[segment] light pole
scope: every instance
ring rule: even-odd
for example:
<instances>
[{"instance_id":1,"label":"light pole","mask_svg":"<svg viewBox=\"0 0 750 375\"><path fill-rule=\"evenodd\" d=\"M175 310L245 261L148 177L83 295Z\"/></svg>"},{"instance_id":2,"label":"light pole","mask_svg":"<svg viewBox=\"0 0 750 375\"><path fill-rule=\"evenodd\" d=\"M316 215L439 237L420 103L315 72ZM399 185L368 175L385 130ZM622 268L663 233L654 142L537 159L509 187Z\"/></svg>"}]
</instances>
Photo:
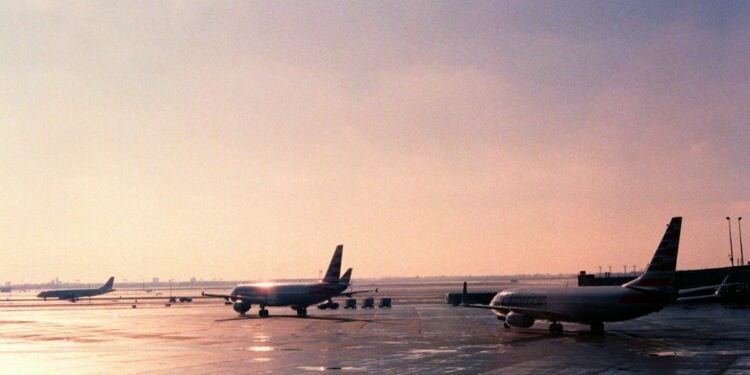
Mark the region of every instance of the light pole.
<instances>
[{"instance_id":1,"label":"light pole","mask_svg":"<svg viewBox=\"0 0 750 375\"><path fill-rule=\"evenodd\" d=\"M726 218L728 222L729 240L730 244L730 256L729 254L730 262L732 267L734 266L733 249L732 237L731 232L731 224L730 217L726 217Z\"/></svg>"},{"instance_id":2,"label":"light pole","mask_svg":"<svg viewBox=\"0 0 750 375\"><path fill-rule=\"evenodd\" d=\"M743 247L742 242L741 225L741 221L742 217L738 217L739 240L740 245L741 257L740 265L745 265Z\"/></svg>"}]
</instances>

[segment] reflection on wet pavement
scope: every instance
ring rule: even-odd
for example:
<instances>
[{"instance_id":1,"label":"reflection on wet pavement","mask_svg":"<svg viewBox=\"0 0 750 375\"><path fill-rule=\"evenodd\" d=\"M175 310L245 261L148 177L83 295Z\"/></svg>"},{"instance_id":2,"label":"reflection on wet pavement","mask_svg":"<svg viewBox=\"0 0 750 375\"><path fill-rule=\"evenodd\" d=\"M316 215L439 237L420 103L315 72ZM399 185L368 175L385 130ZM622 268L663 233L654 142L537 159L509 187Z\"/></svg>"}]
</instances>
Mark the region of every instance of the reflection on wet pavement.
<instances>
[{"instance_id":1,"label":"reflection on wet pavement","mask_svg":"<svg viewBox=\"0 0 750 375\"><path fill-rule=\"evenodd\" d=\"M351 373L480 373L485 372L530 373L750 373L750 309L709 306L670 307L660 312L633 321L606 324L607 334L602 336L589 334L587 326L566 324L563 336L550 336L543 321L526 330L508 330L487 311L448 306L438 297L445 291L443 286L392 286L401 298L395 301L392 309L313 311L308 319L296 318L289 308L271 308L271 318L237 318L232 310L220 302L205 302L169 308L154 306L134 309L115 305L80 305L51 308L41 305L20 308L0 304L0 361L3 373L196 373L311 373L328 372ZM414 295L414 303L407 297Z\"/></svg>"}]
</instances>

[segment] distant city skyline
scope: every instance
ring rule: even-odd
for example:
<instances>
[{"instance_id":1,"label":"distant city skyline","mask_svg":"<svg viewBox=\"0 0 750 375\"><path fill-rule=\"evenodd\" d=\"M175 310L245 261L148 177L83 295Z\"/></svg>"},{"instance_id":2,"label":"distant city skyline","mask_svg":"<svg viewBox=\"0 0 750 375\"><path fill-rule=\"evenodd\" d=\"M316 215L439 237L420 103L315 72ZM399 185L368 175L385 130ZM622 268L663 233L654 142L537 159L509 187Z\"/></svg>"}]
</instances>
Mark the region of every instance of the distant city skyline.
<instances>
[{"instance_id":1,"label":"distant city skyline","mask_svg":"<svg viewBox=\"0 0 750 375\"><path fill-rule=\"evenodd\" d=\"M344 244L343 266L355 268L352 277L525 274L596 272L599 266L644 268L671 216L684 216L678 270L730 265L726 216L731 216L737 253L737 217L749 215L750 117L750 11L746 2L597 2L589 1L481 2L217 2L211 1L61 2L11 1L0 6L0 224L0 280L45 282L55 278L98 282L112 275L130 278L254 280L315 277L337 244Z\"/></svg>"}]
</instances>

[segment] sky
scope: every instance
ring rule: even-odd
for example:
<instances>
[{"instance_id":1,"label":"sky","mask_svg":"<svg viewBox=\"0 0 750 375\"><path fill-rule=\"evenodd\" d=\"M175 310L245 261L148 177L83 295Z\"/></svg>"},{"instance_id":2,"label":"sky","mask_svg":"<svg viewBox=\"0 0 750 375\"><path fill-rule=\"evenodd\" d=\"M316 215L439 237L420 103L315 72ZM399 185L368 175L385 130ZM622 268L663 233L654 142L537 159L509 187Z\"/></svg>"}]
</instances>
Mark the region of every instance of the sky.
<instances>
[{"instance_id":1,"label":"sky","mask_svg":"<svg viewBox=\"0 0 750 375\"><path fill-rule=\"evenodd\" d=\"M52 280L102 282L109 276L136 281L150 278L249 280L316 277L327 266L336 244L344 244L344 267L353 267L356 277L536 274L641 268L648 263L671 216L684 216L678 270L730 265L727 216L731 216L735 253L739 253L736 217L750 214L750 109L750 6L747 2L681 1L350 1L4 1L0 9L0 281L41 282Z\"/></svg>"}]
</instances>

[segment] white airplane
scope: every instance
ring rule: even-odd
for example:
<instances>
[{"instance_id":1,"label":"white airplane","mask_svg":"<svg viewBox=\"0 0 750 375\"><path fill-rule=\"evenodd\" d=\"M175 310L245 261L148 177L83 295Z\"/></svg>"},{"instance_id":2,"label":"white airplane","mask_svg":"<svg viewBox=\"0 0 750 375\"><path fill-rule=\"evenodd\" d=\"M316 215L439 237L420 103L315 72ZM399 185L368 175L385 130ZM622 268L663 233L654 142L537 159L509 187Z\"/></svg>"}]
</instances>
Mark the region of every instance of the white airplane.
<instances>
[{"instance_id":1,"label":"white airplane","mask_svg":"<svg viewBox=\"0 0 750 375\"><path fill-rule=\"evenodd\" d=\"M339 307L338 303L332 302L332 298L342 296L350 296L357 293L371 292L371 290L344 292L350 285L352 269L348 269L342 277L339 276L341 267L343 249L343 245L338 245L331 260L324 279L319 282L310 284L298 284L264 283L237 285L229 295L202 293L205 297L223 298L228 301L232 301L234 310L243 316L250 310L252 305L256 303L260 308L259 317L268 317L269 313L266 307L271 306L289 306L297 312L298 317L307 317L307 307L325 301L324 304L319 305L320 309L327 308L335 309Z\"/></svg>"},{"instance_id":2,"label":"white airplane","mask_svg":"<svg viewBox=\"0 0 750 375\"><path fill-rule=\"evenodd\" d=\"M71 302L75 302L82 297L88 297L100 295L114 291L113 287L114 277L110 277L106 283L101 288L81 289L76 289L54 290L43 291L37 295L38 298L42 298L46 301L47 298L57 298L61 300L68 300Z\"/></svg>"},{"instance_id":3,"label":"white airplane","mask_svg":"<svg viewBox=\"0 0 750 375\"><path fill-rule=\"evenodd\" d=\"M682 217L673 217L645 273L639 277L620 286L598 286L567 288L524 288L508 289L496 294L489 305L463 304L467 307L483 308L492 310L499 320L503 320L506 328L512 327L525 328L531 327L536 320L546 320L551 322L549 329L553 335L562 335L563 328L561 322L571 322L589 324L593 333L604 334L604 322L612 322L632 319L658 311L676 299L677 293L674 283Z\"/></svg>"}]
</instances>

